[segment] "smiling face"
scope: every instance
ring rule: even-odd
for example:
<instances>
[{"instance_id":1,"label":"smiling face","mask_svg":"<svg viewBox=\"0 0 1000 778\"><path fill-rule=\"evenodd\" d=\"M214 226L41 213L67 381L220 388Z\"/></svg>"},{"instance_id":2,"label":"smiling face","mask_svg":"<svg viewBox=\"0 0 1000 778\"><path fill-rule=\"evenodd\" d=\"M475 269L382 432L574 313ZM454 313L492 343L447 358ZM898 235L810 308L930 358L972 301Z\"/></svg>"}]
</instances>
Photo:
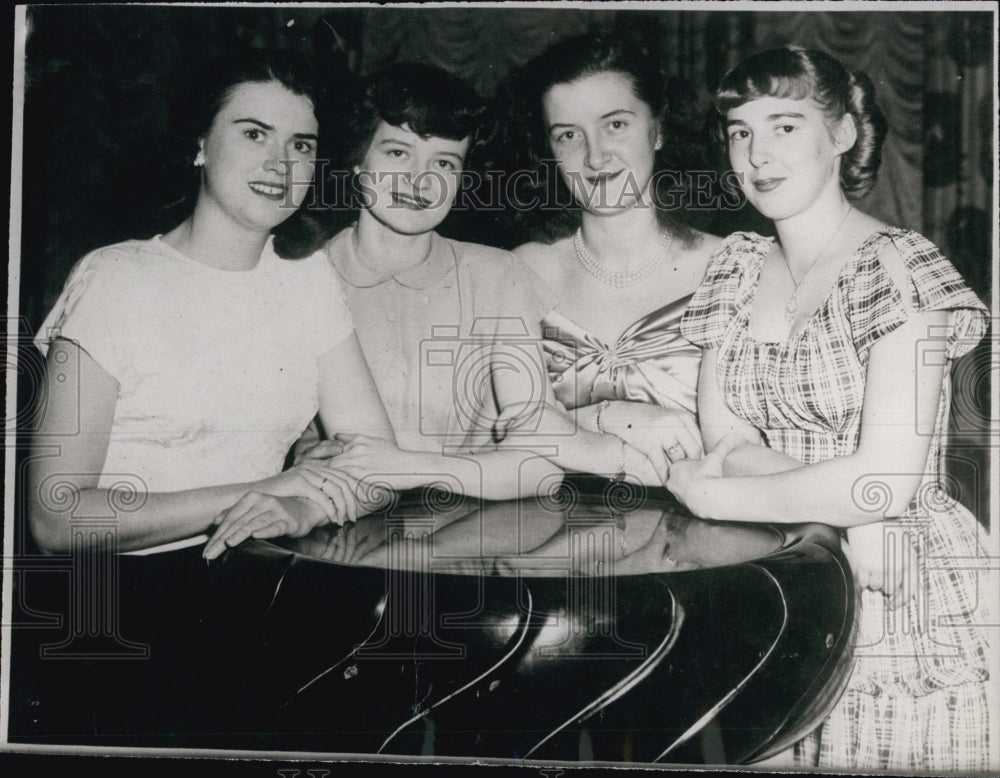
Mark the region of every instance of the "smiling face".
<instances>
[{"instance_id":1,"label":"smiling face","mask_svg":"<svg viewBox=\"0 0 1000 778\"><path fill-rule=\"evenodd\" d=\"M768 218L779 220L801 213L822 198L838 195L840 187L840 158L854 143L853 125L849 118L836 122L829 121L815 101L809 98L802 99L763 97L729 110L727 114L727 137L731 165L741 178L741 185L749 202Z\"/></svg>"},{"instance_id":2,"label":"smiling face","mask_svg":"<svg viewBox=\"0 0 1000 778\"><path fill-rule=\"evenodd\" d=\"M630 78L623 73L607 71L585 76L571 82L554 85L543 97L543 110L550 146L564 181L578 203L591 213L613 213L636 205L645 194L654 169L655 150L660 146L660 127L649 105L636 95Z\"/></svg>"},{"instance_id":3,"label":"smiling face","mask_svg":"<svg viewBox=\"0 0 1000 778\"><path fill-rule=\"evenodd\" d=\"M214 119L208 132L200 144L205 159L198 208L210 208L248 229L268 232L289 217L301 203L313 175L318 128L313 106L309 98L293 93L277 81L243 83L234 88Z\"/></svg>"},{"instance_id":4,"label":"smiling face","mask_svg":"<svg viewBox=\"0 0 1000 778\"><path fill-rule=\"evenodd\" d=\"M435 136L423 137L410 130L408 125L394 126L382 120L376 129L363 160L355 169L364 204L364 212L394 232L410 235L426 233L436 228L448 215L455 199L459 178L470 143L469 138L454 140Z\"/></svg>"}]
</instances>

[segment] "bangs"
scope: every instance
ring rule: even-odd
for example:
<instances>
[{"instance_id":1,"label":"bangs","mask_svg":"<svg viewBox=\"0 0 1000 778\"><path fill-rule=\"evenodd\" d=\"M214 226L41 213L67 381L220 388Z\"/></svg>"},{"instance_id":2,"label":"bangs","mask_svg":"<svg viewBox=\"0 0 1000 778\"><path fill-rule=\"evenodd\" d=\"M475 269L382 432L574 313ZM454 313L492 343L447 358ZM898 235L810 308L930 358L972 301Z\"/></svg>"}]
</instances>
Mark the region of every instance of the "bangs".
<instances>
[{"instance_id":1,"label":"bangs","mask_svg":"<svg viewBox=\"0 0 1000 778\"><path fill-rule=\"evenodd\" d=\"M400 63L385 71L382 78L376 80L372 94L376 111L384 121L395 126L408 125L413 132L425 138L432 136L459 141L474 134L485 113L485 105L467 84L446 71L438 68L409 63Z\"/></svg>"},{"instance_id":2,"label":"bangs","mask_svg":"<svg viewBox=\"0 0 1000 778\"><path fill-rule=\"evenodd\" d=\"M715 106L723 117L728 111L749 101L765 97L800 99L809 97L820 98L816 71L809 59L808 52L800 49L781 48L759 53L744 60L727 74L715 93Z\"/></svg>"},{"instance_id":3,"label":"bangs","mask_svg":"<svg viewBox=\"0 0 1000 778\"><path fill-rule=\"evenodd\" d=\"M381 118L389 124L396 126L406 125L416 134L425 138L433 136L450 140L461 141L472 134L479 121L479 112L475 110L464 110L460 107L413 101L406 101L401 104L388 106L379 111Z\"/></svg>"},{"instance_id":4,"label":"bangs","mask_svg":"<svg viewBox=\"0 0 1000 778\"><path fill-rule=\"evenodd\" d=\"M736 78L739 74L731 73L720 86L715 96L715 108L724 116L729 111L750 101L766 97L794 99L804 99L814 96L816 91L812 78L807 73L786 74L747 74L742 79Z\"/></svg>"}]
</instances>

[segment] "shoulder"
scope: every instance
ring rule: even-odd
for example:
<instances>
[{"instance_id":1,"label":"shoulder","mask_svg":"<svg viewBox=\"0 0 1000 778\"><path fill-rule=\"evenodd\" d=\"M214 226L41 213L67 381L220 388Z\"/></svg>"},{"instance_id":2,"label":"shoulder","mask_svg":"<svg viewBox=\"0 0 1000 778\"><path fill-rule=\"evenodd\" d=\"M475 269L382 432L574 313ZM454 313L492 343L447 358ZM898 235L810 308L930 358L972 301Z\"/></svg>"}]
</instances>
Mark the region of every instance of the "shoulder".
<instances>
[{"instance_id":1,"label":"shoulder","mask_svg":"<svg viewBox=\"0 0 1000 778\"><path fill-rule=\"evenodd\" d=\"M502 284L508 283L511 278L519 278L523 272L527 263L513 252L507 250L484 245L446 239L454 251L459 271L480 286L487 283Z\"/></svg>"},{"instance_id":2,"label":"shoulder","mask_svg":"<svg viewBox=\"0 0 1000 778\"><path fill-rule=\"evenodd\" d=\"M873 273L883 272L918 310L929 310L962 307L986 310L954 266L934 243L915 231L885 226L874 233L860 252L862 265L876 263Z\"/></svg>"},{"instance_id":3,"label":"shoulder","mask_svg":"<svg viewBox=\"0 0 1000 778\"><path fill-rule=\"evenodd\" d=\"M101 247L90 252L82 258L81 263L93 268L111 272L126 270L146 264L155 263L161 264L170 254L169 248L158 237L145 240L129 240Z\"/></svg>"},{"instance_id":4,"label":"shoulder","mask_svg":"<svg viewBox=\"0 0 1000 778\"><path fill-rule=\"evenodd\" d=\"M79 292L85 288L92 291L98 288L119 289L139 283L148 278L150 268L161 268L168 264L169 248L157 238L146 240L130 240L97 248L78 260L71 270L66 286Z\"/></svg>"},{"instance_id":5,"label":"shoulder","mask_svg":"<svg viewBox=\"0 0 1000 778\"><path fill-rule=\"evenodd\" d=\"M478 265L484 264L489 265L502 265L510 262L515 258L511 251L481 244L461 241L441 237L441 240L450 245L458 261Z\"/></svg>"},{"instance_id":6,"label":"shoulder","mask_svg":"<svg viewBox=\"0 0 1000 778\"><path fill-rule=\"evenodd\" d=\"M558 286L560 278L566 267L566 259L572 255L572 236L549 243L536 241L524 244L514 249L513 253L544 280L551 285Z\"/></svg>"},{"instance_id":7,"label":"shoulder","mask_svg":"<svg viewBox=\"0 0 1000 778\"><path fill-rule=\"evenodd\" d=\"M693 235L681 245L681 251L687 263L697 266L704 272L710 262L723 243L723 238L712 234L699 231L695 231Z\"/></svg>"},{"instance_id":8,"label":"shoulder","mask_svg":"<svg viewBox=\"0 0 1000 778\"><path fill-rule=\"evenodd\" d=\"M706 246L712 246L711 250L706 250L705 261L707 266L706 280L742 274L744 270L753 264L758 263L767 255L773 243L773 239L751 232L735 232L724 238L717 238L713 236L706 236Z\"/></svg>"}]
</instances>

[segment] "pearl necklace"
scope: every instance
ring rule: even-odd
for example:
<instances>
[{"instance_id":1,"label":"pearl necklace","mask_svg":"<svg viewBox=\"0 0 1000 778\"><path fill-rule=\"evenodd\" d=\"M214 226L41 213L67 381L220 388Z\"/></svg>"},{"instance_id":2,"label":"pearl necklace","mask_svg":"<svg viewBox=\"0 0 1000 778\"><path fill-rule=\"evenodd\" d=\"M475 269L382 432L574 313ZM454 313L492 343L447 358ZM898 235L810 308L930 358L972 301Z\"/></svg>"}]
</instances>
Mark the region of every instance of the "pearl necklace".
<instances>
[{"instance_id":1,"label":"pearl necklace","mask_svg":"<svg viewBox=\"0 0 1000 778\"><path fill-rule=\"evenodd\" d=\"M786 324L791 327L798 317L800 311L797 300L798 291L803 283L817 263L840 233L853 209L853 204L849 206L840 224L808 267L797 283L796 282L786 255L782 252L782 257L789 275L794 285L792 293L784 309L784 315Z\"/></svg>"},{"instance_id":2,"label":"pearl necklace","mask_svg":"<svg viewBox=\"0 0 1000 778\"><path fill-rule=\"evenodd\" d=\"M662 230L656 251L635 271L627 272L617 272L611 271L601 264L584 243L582 235L582 227L574 233L573 243L577 259L583 268L594 277L605 284L617 288L628 288L636 285L647 278L666 258L672 246L673 236L669 230Z\"/></svg>"}]
</instances>

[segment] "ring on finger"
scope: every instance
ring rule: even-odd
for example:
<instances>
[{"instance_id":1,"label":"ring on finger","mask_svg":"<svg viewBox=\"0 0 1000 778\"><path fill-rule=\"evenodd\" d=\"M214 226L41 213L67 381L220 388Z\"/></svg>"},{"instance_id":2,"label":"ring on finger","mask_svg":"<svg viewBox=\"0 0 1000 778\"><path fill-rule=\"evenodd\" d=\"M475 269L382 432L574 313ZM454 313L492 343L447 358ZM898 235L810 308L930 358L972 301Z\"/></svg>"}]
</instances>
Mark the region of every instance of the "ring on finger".
<instances>
[{"instance_id":1,"label":"ring on finger","mask_svg":"<svg viewBox=\"0 0 1000 778\"><path fill-rule=\"evenodd\" d=\"M665 453L669 461L673 463L681 459L685 458L685 453L683 448L680 444L676 443L665 450Z\"/></svg>"}]
</instances>

